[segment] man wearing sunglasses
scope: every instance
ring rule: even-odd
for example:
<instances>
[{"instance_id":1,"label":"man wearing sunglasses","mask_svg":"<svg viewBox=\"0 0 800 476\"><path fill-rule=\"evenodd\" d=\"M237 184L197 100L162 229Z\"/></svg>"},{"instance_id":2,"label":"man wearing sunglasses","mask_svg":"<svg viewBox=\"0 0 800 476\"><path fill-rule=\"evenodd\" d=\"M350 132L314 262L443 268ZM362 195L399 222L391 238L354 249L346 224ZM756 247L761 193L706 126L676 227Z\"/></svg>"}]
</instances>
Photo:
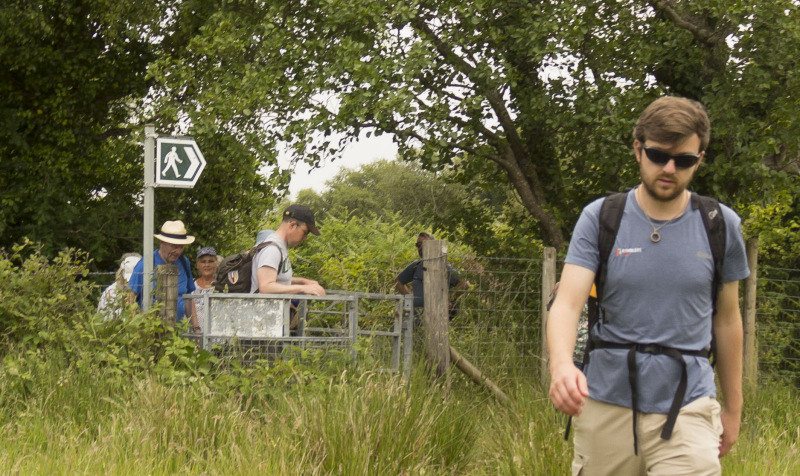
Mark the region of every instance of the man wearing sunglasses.
<instances>
[{"instance_id":1,"label":"man wearing sunglasses","mask_svg":"<svg viewBox=\"0 0 800 476\"><path fill-rule=\"evenodd\" d=\"M316 281L294 276L291 263L289 259L289 248L297 247L304 242L309 233L321 235L315 224L314 213L305 205L291 205L284 210L282 222L277 229L263 241L273 243L275 246L267 246L263 248L253 257L252 264L251 293L274 294L304 294L320 296L325 296L325 289Z\"/></svg>"},{"instance_id":2,"label":"man wearing sunglasses","mask_svg":"<svg viewBox=\"0 0 800 476\"><path fill-rule=\"evenodd\" d=\"M561 276L559 292L551 308L547 329L551 377L550 398L559 410L575 417L573 475L638 475L653 474L720 475L719 458L729 452L738 437L741 414L742 330L737 281L749 276L739 216L723 204L720 213L708 213L708 219L724 220L725 240L720 286L713 304L714 260L700 208L694 206L688 187L705 154L710 135L710 124L704 106L693 100L665 96L653 102L638 119L633 135L633 150L642 182L628 193L612 251L607 258L599 256L598 243L602 198L586 206L576 225ZM595 280L596 269L604 263L606 275L602 289L598 286L601 314L598 324L589 332L595 345L583 374L573 363L572 355L579 315ZM714 371L708 359L712 328L717 342L716 367L726 406L722 409L717 401ZM674 426L667 432L669 414L675 414Z\"/></svg>"}]
</instances>

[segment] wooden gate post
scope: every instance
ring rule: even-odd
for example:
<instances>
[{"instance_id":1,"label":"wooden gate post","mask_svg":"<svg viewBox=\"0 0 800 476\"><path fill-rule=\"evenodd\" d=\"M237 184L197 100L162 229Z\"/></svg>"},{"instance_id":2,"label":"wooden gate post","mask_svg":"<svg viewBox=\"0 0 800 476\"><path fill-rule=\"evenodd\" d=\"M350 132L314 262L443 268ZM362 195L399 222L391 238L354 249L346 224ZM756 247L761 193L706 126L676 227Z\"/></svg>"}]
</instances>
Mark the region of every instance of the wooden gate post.
<instances>
[{"instance_id":1,"label":"wooden gate post","mask_svg":"<svg viewBox=\"0 0 800 476\"><path fill-rule=\"evenodd\" d=\"M178 266L165 264L156 267L156 301L164 306L160 312L164 324L169 327L174 327L177 319L177 310L178 288L179 270Z\"/></svg>"},{"instance_id":2,"label":"wooden gate post","mask_svg":"<svg viewBox=\"0 0 800 476\"><path fill-rule=\"evenodd\" d=\"M548 316L547 304L551 299L556 281L556 249L552 247L545 247L543 255L541 290L541 306L540 310L541 334L541 358L540 381L545 390L549 385L549 352L547 344L547 340L546 331Z\"/></svg>"},{"instance_id":3,"label":"wooden gate post","mask_svg":"<svg viewBox=\"0 0 800 476\"><path fill-rule=\"evenodd\" d=\"M445 391L449 391L450 384L448 371L450 363L449 327L448 314L449 292L446 263L447 246L445 240L422 240L424 304L424 320L426 356L430 367L435 373L437 378L445 376Z\"/></svg>"},{"instance_id":4,"label":"wooden gate post","mask_svg":"<svg viewBox=\"0 0 800 476\"><path fill-rule=\"evenodd\" d=\"M752 396L756 391L758 379L758 351L756 339L756 309L757 287L758 249L758 237L747 239L746 250L750 275L745 281L744 292L743 335L743 376L745 391Z\"/></svg>"}]
</instances>

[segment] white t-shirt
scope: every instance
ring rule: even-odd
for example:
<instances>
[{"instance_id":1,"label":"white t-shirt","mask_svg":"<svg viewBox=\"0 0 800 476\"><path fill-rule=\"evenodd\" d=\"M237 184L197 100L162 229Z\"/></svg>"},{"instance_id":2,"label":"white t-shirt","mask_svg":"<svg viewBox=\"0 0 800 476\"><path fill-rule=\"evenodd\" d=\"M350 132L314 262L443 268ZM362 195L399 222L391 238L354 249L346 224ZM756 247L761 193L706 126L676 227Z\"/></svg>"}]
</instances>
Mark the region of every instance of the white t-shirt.
<instances>
[{"instance_id":1,"label":"white t-shirt","mask_svg":"<svg viewBox=\"0 0 800 476\"><path fill-rule=\"evenodd\" d=\"M276 282L280 284L290 285L292 281L293 272L291 263L289 259L288 245L280 238L273 234L264 241L270 243L274 243L274 245L268 245L260 250L255 256L252 261L252 267L251 286L250 293L257 293L259 288L258 275L258 269L262 267L269 267L278 271Z\"/></svg>"}]
</instances>

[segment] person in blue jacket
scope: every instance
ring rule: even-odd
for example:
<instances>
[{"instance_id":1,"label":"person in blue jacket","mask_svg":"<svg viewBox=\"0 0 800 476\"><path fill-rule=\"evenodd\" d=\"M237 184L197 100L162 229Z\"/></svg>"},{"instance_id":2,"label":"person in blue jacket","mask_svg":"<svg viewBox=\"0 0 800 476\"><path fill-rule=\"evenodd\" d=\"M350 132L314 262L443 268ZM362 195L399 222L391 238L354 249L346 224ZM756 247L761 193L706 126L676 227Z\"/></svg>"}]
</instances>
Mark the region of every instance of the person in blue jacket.
<instances>
[{"instance_id":1,"label":"person in blue jacket","mask_svg":"<svg viewBox=\"0 0 800 476\"><path fill-rule=\"evenodd\" d=\"M153 235L160 241L160 247L153 252L154 267L165 264L173 264L178 266L179 270L177 310L177 322L181 322L186 318L190 318L190 331L201 332L193 300L188 306L182 295L192 293L196 290L191 270L191 266L188 259L183 254L185 246L194 242L196 237L187 234L184 223L180 220L164 222L160 233ZM138 304L142 309L144 259L141 259L134 268L133 274L129 282L129 288L135 296ZM156 283L154 277L151 282L155 288Z\"/></svg>"}]
</instances>

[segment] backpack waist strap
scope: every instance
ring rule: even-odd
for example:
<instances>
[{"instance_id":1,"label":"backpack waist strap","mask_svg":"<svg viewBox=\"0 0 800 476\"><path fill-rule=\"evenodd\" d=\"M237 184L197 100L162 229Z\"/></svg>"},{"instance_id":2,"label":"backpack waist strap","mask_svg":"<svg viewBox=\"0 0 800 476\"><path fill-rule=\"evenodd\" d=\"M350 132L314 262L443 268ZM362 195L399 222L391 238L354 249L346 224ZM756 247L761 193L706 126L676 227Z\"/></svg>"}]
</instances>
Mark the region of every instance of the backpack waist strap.
<instances>
[{"instance_id":1,"label":"backpack waist strap","mask_svg":"<svg viewBox=\"0 0 800 476\"><path fill-rule=\"evenodd\" d=\"M688 355L709 358L710 352L707 348L699 351L678 349L657 344L619 343L604 341L597 339L593 341L593 349L628 349L627 362L629 373L629 381L631 392L633 419L634 453L638 455L637 436L636 432L638 404L637 387L638 381L637 372L636 353L640 352L655 355L666 355L680 363L681 367L681 377L668 413L666 421L661 433L661 438L666 440L670 439L687 389L688 381L686 363L682 356Z\"/></svg>"},{"instance_id":2,"label":"backpack waist strap","mask_svg":"<svg viewBox=\"0 0 800 476\"><path fill-rule=\"evenodd\" d=\"M676 352L681 355L688 356L693 356L709 358L710 354L710 349L692 350L679 349L658 344L622 343L611 342L595 339L593 341L593 349L599 349L603 348L610 349L632 349L638 352L659 355L663 354L672 356Z\"/></svg>"}]
</instances>

